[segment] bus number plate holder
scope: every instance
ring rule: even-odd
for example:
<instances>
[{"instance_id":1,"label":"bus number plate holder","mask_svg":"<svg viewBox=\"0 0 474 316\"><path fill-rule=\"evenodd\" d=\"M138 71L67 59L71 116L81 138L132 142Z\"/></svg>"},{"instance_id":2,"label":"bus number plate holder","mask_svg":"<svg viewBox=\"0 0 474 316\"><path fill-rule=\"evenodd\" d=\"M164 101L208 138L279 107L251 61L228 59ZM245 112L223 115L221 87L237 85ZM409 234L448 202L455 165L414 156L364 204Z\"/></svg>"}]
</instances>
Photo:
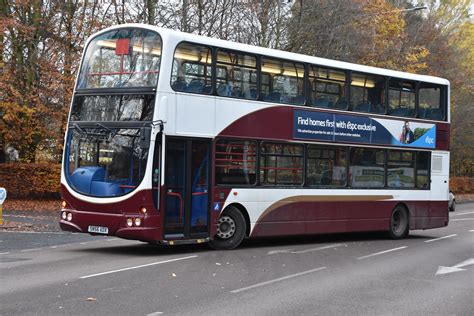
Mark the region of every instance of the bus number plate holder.
<instances>
[{"instance_id":1,"label":"bus number plate holder","mask_svg":"<svg viewBox=\"0 0 474 316\"><path fill-rule=\"evenodd\" d=\"M106 227L99 226L95 226L89 225L88 228L88 232L90 233L107 234L108 234L108 228Z\"/></svg>"}]
</instances>

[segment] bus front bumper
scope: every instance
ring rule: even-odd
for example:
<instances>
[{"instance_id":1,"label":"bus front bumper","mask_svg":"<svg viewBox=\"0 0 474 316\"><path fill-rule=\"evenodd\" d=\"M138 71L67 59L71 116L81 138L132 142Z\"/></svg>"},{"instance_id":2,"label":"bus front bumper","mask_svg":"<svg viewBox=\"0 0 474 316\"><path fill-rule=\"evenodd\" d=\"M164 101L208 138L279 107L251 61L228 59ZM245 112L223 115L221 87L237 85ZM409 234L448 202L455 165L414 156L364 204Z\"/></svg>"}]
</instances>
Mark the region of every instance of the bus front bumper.
<instances>
[{"instance_id":1,"label":"bus front bumper","mask_svg":"<svg viewBox=\"0 0 474 316\"><path fill-rule=\"evenodd\" d=\"M79 233L87 233L93 235L100 235L115 236L121 238L133 240L138 240L148 242L156 242L161 240L161 231L158 224L159 220L159 216L155 216L139 214L121 214L99 213L85 212L74 210L63 209L61 213L66 212L66 219L62 218L59 222L60 227L63 231L67 231ZM140 218L140 225L136 225L135 219ZM132 227L127 224L128 220L132 220ZM67 214L71 214L71 220L67 219Z\"/></svg>"}]
</instances>

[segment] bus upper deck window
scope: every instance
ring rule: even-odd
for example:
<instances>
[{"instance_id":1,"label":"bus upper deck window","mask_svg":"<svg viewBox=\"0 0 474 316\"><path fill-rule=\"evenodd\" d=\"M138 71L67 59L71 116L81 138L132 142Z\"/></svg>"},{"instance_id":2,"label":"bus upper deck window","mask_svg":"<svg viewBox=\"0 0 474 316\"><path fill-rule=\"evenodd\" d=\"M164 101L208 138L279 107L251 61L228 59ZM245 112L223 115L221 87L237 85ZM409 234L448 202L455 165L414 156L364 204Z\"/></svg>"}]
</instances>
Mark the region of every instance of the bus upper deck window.
<instances>
[{"instance_id":1,"label":"bus upper deck window","mask_svg":"<svg viewBox=\"0 0 474 316\"><path fill-rule=\"evenodd\" d=\"M261 68L262 76L262 87L261 96L264 101L279 103L299 104L301 105L305 103L304 84L305 76L304 65L302 64L286 61L270 58L262 58L262 64ZM264 92L267 87L263 81L264 77L270 76L271 78L268 88L268 95Z\"/></svg>"},{"instance_id":2,"label":"bus upper deck window","mask_svg":"<svg viewBox=\"0 0 474 316\"><path fill-rule=\"evenodd\" d=\"M416 85L414 81L403 80L392 78L389 83L388 110L388 114L396 116L409 117L413 117L415 114Z\"/></svg>"},{"instance_id":3,"label":"bus upper deck window","mask_svg":"<svg viewBox=\"0 0 474 316\"><path fill-rule=\"evenodd\" d=\"M217 85L216 89L219 96L226 96L249 99L256 99L257 95L256 66L256 57L249 55L243 54L228 50L223 50L219 49L217 53Z\"/></svg>"},{"instance_id":4,"label":"bus upper deck window","mask_svg":"<svg viewBox=\"0 0 474 316\"><path fill-rule=\"evenodd\" d=\"M177 46L174 55L173 68L172 70L171 85L174 91L183 91L195 93L208 94L212 93L212 58L211 49L205 46L189 43L182 43Z\"/></svg>"},{"instance_id":5,"label":"bus upper deck window","mask_svg":"<svg viewBox=\"0 0 474 316\"><path fill-rule=\"evenodd\" d=\"M350 108L354 111L359 112L380 113L385 113L385 77L381 76L361 73L352 73L351 79L350 102Z\"/></svg>"},{"instance_id":6,"label":"bus upper deck window","mask_svg":"<svg viewBox=\"0 0 474 316\"><path fill-rule=\"evenodd\" d=\"M437 120L443 120L445 117L444 91L446 90L442 86L428 83L420 83L418 93L419 97L418 114L417 112L419 118L423 118Z\"/></svg>"},{"instance_id":7,"label":"bus upper deck window","mask_svg":"<svg viewBox=\"0 0 474 316\"><path fill-rule=\"evenodd\" d=\"M323 108L334 108L342 110L347 108L346 87L346 75L344 71L331 69L325 67L311 66L309 68L309 78L311 98L311 106Z\"/></svg>"},{"instance_id":8,"label":"bus upper deck window","mask_svg":"<svg viewBox=\"0 0 474 316\"><path fill-rule=\"evenodd\" d=\"M161 38L157 33L147 30L132 28L124 28L107 32L96 37L88 45L85 53L81 70L78 81L78 89L84 89L136 87L156 87L158 79L161 55Z\"/></svg>"}]
</instances>

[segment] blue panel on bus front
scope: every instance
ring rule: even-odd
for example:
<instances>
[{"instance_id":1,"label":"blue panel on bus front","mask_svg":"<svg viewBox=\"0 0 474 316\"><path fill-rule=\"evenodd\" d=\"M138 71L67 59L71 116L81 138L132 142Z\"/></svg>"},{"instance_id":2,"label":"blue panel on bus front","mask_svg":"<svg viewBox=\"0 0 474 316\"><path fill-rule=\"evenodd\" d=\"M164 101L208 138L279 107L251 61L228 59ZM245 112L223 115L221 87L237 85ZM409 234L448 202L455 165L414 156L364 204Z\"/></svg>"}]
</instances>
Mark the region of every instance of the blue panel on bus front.
<instances>
[{"instance_id":1,"label":"blue panel on bus front","mask_svg":"<svg viewBox=\"0 0 474 316\"><path fill-rule=\"evenodd\" d=\"M408 147L429 148L434 149L436 145L436 125L405 120L401 120L383 119L352 115L327 113L301 110L294 110L293 138L298 139L306 139L330 141L401 146Z\"/></svg>"}]
</instances>

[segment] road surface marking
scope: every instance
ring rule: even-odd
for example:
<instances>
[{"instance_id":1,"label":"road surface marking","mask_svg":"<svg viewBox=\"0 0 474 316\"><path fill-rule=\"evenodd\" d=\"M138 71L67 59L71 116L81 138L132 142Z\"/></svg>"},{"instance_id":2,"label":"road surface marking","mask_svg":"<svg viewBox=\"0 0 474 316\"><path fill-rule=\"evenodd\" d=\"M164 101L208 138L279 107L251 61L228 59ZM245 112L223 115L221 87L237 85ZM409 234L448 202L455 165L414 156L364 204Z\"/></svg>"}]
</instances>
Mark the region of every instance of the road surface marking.
<instances>
[{"instance_id":1,"label":"road surface marking","mask_svg":"<svg viewBox=\"0 0 474 316\"><path fill-rule=\"evenodd\" d=\"M474 232L474 230L469 230L469 232Z\"/></svg>"},{"instance_id":2,"label":"road surface marking","mask_svg":"<svg viewBox=\"0 0 474 316\"><path fill-rule=\"evenodd\" d=\"M30 252L40 250L42 250L42 248L35 248L31 249L28 249L20 250L20 252Z\"/></svg>"},{"instance_id":3,"label":"road surface marking","mask_svg":"<svg viewBox=\"0 0 474 316\"><path fill-rule=\"evenodd\" d=\"M0 253L0 255L10 254L10 252L3 252L5 253Z\"/></svg>"},{"instance_id":4,"label":"road surface marking","mask_svg":"<svg viewBox=\"0 0 474 316\"><path fill-rule=\"evenodd\" d=\"M161 315L164 313L162 312L155 312L153 313L147 314L147 316L152 316Z\"/></svg>"},{"instance_id":5,"label":"road surface marking","mask_svg":"<svg viewBox=\"0 0 474 316\"><path fill-rule=\"evenodd\" d=\"M287 250L283 249L281 250L274 250L268 251L267 255L280 254L286 254L290 252L290 250Z\"/></svg>"},{"instance_id":6,"label":"road surface marking","mask_svg":"<svg viewBox=\"0 0 474 316\"><path fill-rule=\"evenodd\" d=\"M435 275L449 274L450 273L464 271L467 269L462 269L463 267L474 264L474 258L470 258L462 262L451 267L439 266L437 271Z\"/></svg>"},{"instance_id":7,"label":"road surface marking","mask_svg":"<svg viewBox=\"0 0 474 316\"><path fill-rule=\"evenodd\" d=\"M156 265L172 262L189 259L199 257L196 255L192 255L194 256L190 256L172 259L163 261L155 262L147 264L136 266L125 268L98 273L79 277L80 279L84 279L93 277L98 276L119 272L146 267Z\"/></svg>"},{"instance_id":8,"label":"road surface marking","mask_svg":"<svg viewBox=\"0 0 474 316\"><path fill-rule=\"evenodd\" d=\"M293 251L284 249L278 250L272 250L267 253L267 255L280 254L289 254L287 253L296 254L302 254L311 252L316 251L327 249L332 249L343 246L347 247L347 244L334 244L332 245L322 246L320 247L303 250L297 251Z\"/></svg>"},{"instance_id":9,"label":"road surface marking","mask_svg":"<svg viewBox=\"0 0 474 316\"><path fill-rule=\"evenodd\" d=\"M449 221L470 221L474 220L474 218L461 218L459 219L453 219Z\"/></svg>"},{"instance_id":10,"label":"road surface marking","mask_svg":"<svg viewBox=\"0 0 474 316\"><path fill-rule=\"evenodd\" d=\"M457 213L451 215L453 216L458 216L470 214L474 214L474 211L468 211L470 212Z\"/></svg>"},{"instance_id":11,"label":"road surface marking","mask_svg":"<svg viewBox=\"0 0 474 316\"><path fill-rule=\"evenodd\" d=\"M30 234L50 234L63 235L68 234L70 233L62 232L44 232L26 231L2 231L2 233L13 233Z\"/></svg>"},{"instance_id":12,"label":"road surface marking","mask_svg":"<svg viewBox=\"0 0 474 316\"><path fill-rule=\"evenodd\" d=\"M358 260L363 259L379 255L395 251L407 248L407 246L403 246L401 247L395 248L379 252L371 254L357 258Z\"/></svg>"},{"instance_id":13,"label":"road surface marking","mask_svg":"<svg viewBox=\"0 0 474 316\"><path fill-rule=\"evenodd\" d=\"M335 248L343 246L347 246L346 247L348 246L344 244L332 244L334 245L330 245L314 248L305 250L297 251L292 251L291 254L301 254L316 251L327 249Z\"/></svg>"},{"instance_id":14,"label":"road surface marking","mask_svg":"<svg viewBox=\"0 0 474 316\"><path fill-rule=\"evenodd\" d=\"M457 236L457 234L453 234L451 235L445 236L437 238L424 241L426 243L440 240L453 237Z\"/></svg>"},{"instance_id":15,"label":"road surface marking","mask_svg":"<svg viewBox=\"0 0 474 316\"><path fill-rule=\"evenodd\" d=\"M326 269L326 267L320 267L315 269L314 269L294 274L279 278L260 283L249 286L231 291L230 292L235 294L238 293L251 289L266 285L285 280L296 277L319 271Z\"/></svg>"}]
</instances>

